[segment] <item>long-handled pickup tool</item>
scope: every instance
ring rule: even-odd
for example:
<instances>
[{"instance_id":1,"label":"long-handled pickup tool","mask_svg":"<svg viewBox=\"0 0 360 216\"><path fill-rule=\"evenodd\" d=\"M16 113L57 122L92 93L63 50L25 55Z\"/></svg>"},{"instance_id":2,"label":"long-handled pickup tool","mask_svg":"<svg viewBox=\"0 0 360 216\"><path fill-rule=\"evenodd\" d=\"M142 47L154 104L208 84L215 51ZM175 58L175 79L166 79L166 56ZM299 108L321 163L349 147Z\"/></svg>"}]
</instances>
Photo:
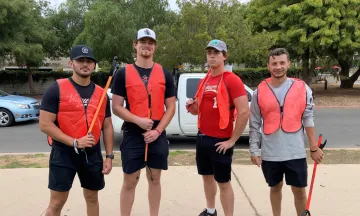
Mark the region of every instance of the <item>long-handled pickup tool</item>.
<instances>
[{"instance_id":1,"label":"long-handled pickup tool","mask_svg":"<svg viewBox=\"0 0 360 216\"><path fill-rule=\"evenodd\" d=\"M103 91L103 93L101 97L95 113L93 117L92 121L89 128L88 129L88 135L92 134L92 129L95 123L99 113L101 107L106 94L112 79L112 76L109 76L105 87ZM88 163L87 154L85 150L85 149L81 149L85 154L86 158L86 160Z\"/></svg>"},{"instance_id":2,"label":"long-handled pickup tool","mask_svg":"<svg viewBox=\"0 0 360 216\"><path fill-rule=\"evenodd\" d=\"M314 162L314 166L312 176L308 198L305 211L302 214L302 216L311 216L311 214L309 210L310 208L310 204L312 196L313 187L316 173L317 167L318 162ZM325 146L327 142L327 140L326 139L324 143L322 143L322 136L320 133L318 141L318 147L321 149L323 149Z\"/></svg>"},{"instance_id":3,"label":"long-handled pickup tool","mask_svg":"<svg viewBox=\"0 0 360 216\"><path fill-rule=\"evenodd\" d=\"M147 164L148 154L148 145L150 144L146 143L145 150L145 157L144 159L145 165L148 169L149 170L150 180L153 181L152 173L150 168ZM151 116L151 96L149 93L148 98L148 117L150 120Z\"/></svg>"},{"instance_id":4,"label":"long-handled pickup tool","mask_svg":"<svg viewBox=\"0 0 360 216\"><path fill-rule=\"evenodd\" d=\"M102 95L98 105L95 113L90 126L88 130L88 134L91 134L92 129L97 118L104 99L111 82L112 78L112 76L109 76L105 87Z\"/></svg>"}]
</instances>

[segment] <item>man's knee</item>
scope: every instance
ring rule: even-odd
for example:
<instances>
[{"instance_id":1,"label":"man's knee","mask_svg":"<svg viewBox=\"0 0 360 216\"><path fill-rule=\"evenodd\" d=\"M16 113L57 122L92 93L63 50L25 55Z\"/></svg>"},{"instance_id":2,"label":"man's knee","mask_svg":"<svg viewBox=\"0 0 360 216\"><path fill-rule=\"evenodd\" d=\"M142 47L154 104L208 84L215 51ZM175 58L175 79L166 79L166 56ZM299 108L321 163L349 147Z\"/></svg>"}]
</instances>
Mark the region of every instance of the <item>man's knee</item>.
<instances>
[{"instance_id":1,"label":"man's knee","mask_svg":"<svg viewBox=\"0 0 360 216\"><path fill-rule=\"evenodd\" d=\"M271 192L280 192L282 189L283 185L283 181L282 181L276 185L272 187L271 188Z\"/></svg>"},{"instance_id":2,"label":"man's knee","mask_svg":"<svg viewBox=\"0 0 360 216\"><path fill-rule=\"evenodd\" d=\"M213 184L215 182L214 175L203 175L202 178L203 178L203 182L206 184Z\"/></svg>"},{"instance_id":3,"label":"man's knee","mask_svg":"<svg viewBox=\"0 0 360 216\"><path fill-rule=\"evenodd\" d=\"M227 190L231 188L231 183L230 182L226 182L224 183L218 183L218 185L221 191L222 190Z\"/></svg>"},{"instance_id":4,"label":"man's knee","mask_svg":"<svg viewBox=\"0 0 360 216\"><path fill-rule=\"evenodd\" d=\"M94 204L98 203L98 191L92 191L85 189L84 190L84 197L87 203L91 203Z\"/></svg>"},{"instance_id":5,"label":"man's knee","mask_svg":"<svg viewBox=\"0 0 360 216\"><path fill-rule=\"evenodd\" d=\"M65 204L67 200L69 192L63 192L51 191L51 193L50 202L48 207L48 211L53 212L60 212L63 207Z\"/></svg>"},{"instance_id":6,"label":"man's knee","mask_svg":"<svg viewBox=\"0 0 360 216\"><path fill-rule=\"evenodd\" d=\"M150 169L152 170L147 169L147 178L150 185L156 186L160 185L161 174L161 170L155 169Z\"/></svg>"},{"instance_id":7,"label":"man's knee","mask_svg":"<svg viewBox=\"0 0 360 216\"><path fill-rule=\"evenodd\" d=\"M298 199L306 199L306 192L305 188L296 187L292 186L291 188L295 198Z\"/></svg>"},{"instance_id":8,"label":"man's knee","mask_svg":"<svg viewBox=\"0 0 360 216\"><path fill-rule=\"evenodd\" d=\"M130 174L125 174L124 172L124 177L123 188L126 190L135 190L136 187L140 177L140 170L134 173Z\"/></svg>"}]
</instances>

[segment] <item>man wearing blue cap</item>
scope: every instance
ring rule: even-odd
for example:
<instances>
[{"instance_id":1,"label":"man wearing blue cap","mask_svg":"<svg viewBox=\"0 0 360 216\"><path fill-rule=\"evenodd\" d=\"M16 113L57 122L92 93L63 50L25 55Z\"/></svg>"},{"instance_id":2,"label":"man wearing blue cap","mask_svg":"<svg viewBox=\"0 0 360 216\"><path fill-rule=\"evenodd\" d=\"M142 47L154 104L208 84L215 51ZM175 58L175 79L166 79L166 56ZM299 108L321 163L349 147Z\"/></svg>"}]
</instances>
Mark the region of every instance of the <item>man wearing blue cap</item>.
<instances>
[{"instance_id":1,"label":"man wearing blue cap","mask_svg":"<svg viewBox=\"0 0 360 216\"><path fill-rule=\"evenodd\" d=\"M109 174L112 168L113 150L113 128L112 124L109 97L101 105L99 103L104 90L99 86L90 81L90 77L96 66L96 61L92 49L84 45L79 45L71 48L69 65L73 71L72 77L63 79L59 79L50 86L43 95L41 107L39 125L41 131L48 135L48 139L49 143L52 147L49 162L49 176L50 202L45 215L48 216L59 216L64 205L68 197L76 173L80 180L84 195L87 207L87 216L99 216L98 191L104 188L105 184L104 178L104 174ZM103 130L103 139L106 151L106 159L103 163L100 144L100 137ZM89 128L94 119L94 124L90 134L88 132ZM100 107L98 116L94 116L99 105Z\"/></svg>"},{"instance_id":2,"label":"man wearing blue cap","mask_svg":"<svg viewBox=\"0 0 360 216\"><path fill-rule=\"evenodd\" d=\"M215 198L218 185L220 189L220 197L225 216L234 216L234 195L231 183L231 171L233 150L235 143L239 138L246 126L250 111L249 111L247 94L244 85L239 77L233 73L225 70L224 64L227 57L227 47L224 41L218 40L211 40L206 47L207 62L209 66L209 70L205 78L200 81L195 97L194 95L195 100L191 99L186 104L189 112L194 115L198 115L198 126L199 130L197 138L196 151L196 161L198 173L202 175L207 206L198 216L216 216L217 212L215 208Z\"/></svg>"}]
</instances>

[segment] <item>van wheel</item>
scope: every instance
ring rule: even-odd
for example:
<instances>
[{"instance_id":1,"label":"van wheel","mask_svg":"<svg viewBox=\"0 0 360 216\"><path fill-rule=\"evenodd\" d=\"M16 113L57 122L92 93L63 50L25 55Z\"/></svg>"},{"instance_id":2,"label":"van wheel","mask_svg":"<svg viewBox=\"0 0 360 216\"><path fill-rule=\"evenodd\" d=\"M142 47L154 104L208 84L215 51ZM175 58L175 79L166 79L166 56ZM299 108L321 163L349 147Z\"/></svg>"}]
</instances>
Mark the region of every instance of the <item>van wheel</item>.
<instances>
[{"instance_id":1,"label":"van wheel","mask_svg":"<svg viewBox=\"0 0 360 216\"><path fill-rule=\"evenodd\" d=\"M0 127L7 127L12 125L14 121L14 118L12 114L9 110L1 108L0 109Z\"/></svg>"}]
</instances>

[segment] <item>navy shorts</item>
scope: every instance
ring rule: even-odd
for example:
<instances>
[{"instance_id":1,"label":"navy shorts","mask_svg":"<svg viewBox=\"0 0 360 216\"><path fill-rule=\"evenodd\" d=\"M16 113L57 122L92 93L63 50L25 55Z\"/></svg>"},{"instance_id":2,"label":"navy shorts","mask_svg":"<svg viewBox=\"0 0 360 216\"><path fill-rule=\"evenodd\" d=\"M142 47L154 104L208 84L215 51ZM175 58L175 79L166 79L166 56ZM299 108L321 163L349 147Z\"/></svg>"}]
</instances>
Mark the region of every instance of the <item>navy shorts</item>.
<instances>
[{"instance_id":1,"label":"navy shorts","mask_svg":"<svg viewBox=\"0 0 360 216\"><path fill-rule=\"evenodd\" d=\"M231 181L231 171L232 159L234 147L227 150L225 154L216 152L217 146L215 146L216 143L228 140L230 138L216 138L204 135L205 134L198 133L197 139L196 152L196 161L198 172L198 174L203 175L214 175L215 180L220 183L225 183Z\"/></svg>"},{"instance_id":2,"label":"navy shorts","mask_svg":"<svg viewBox=\"0 0 360 216\"><path fill-rule=\"evenodd\" d=\"M68 191L71 189L75 175L77 173L82 187L89 190L97 191L102 189L105 187L104 174L102 174L103 166L103 160L100 148L86 151L87 156L87 160L84 152L79 150L79 155L73 150L65 149L61 149L54 147L52 147L50 155L49 166L49 181L48 188L55 191L64 192Z\"/></svg>"},{"instance_id":3,"label":"navy shorts","mask_svg":"<svg viewBox=\"0 0 360 216\"><path fill-rule=\"evenodd\" d=\"M120 146L121 155L123 172L127 174L131 174L145 167L145 146L144 137L140 134L134 134L127 132L125 129L123 135L123 140ZM148 145L147 166L151 168L155 169L168 170L169 143L166 136L165 130L158 138L158 139Z\"/></svg>"},{"instance_id":4,"label":"navy shorts","mask_svg":"<svg viewBox=\"0 0 360 216\"><path fill-rule=\"evenodd\" d=\"M283 181L284 174L285 176L286 184L289 185L302 188L307 186L307 179L308 175L306 157L301 159L297 159L285 161L278 162L272 161L262 161L262 170L266 181L270 187L276 186L278 184Z\"/></svg>"}]
</instances>

